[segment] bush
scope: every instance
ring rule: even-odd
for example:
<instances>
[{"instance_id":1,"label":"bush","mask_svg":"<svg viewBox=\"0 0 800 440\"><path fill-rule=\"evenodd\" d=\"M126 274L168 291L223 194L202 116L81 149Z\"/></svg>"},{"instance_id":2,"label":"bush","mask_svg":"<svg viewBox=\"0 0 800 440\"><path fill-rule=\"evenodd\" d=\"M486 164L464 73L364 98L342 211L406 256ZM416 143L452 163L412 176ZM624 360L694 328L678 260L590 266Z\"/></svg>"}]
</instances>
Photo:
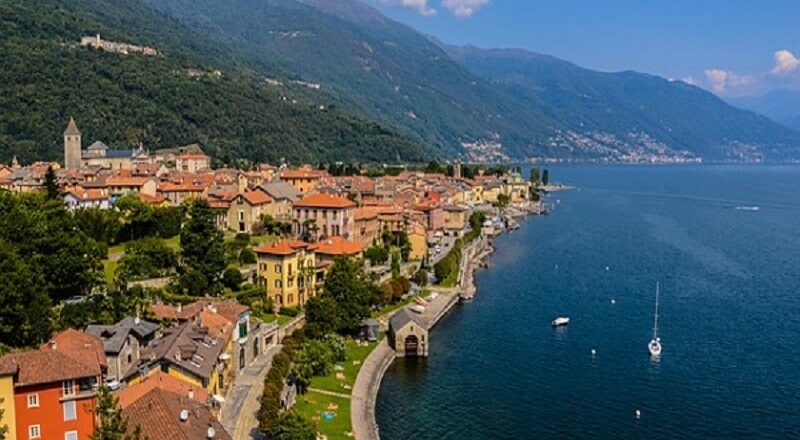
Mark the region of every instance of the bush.
<instances>
[{"instance_id":1,"label":"bush","mask_svg":"<svg viewBox=\"0 0 800 440\"><path fill-rule=\"evenodd\" d=\"M428 281L428 277L429 275L427 271L423 269L420 269L419 271L415 273L412 279L416 284L423 288L427 285Z\"/></svg>"},{"instance_id":2,"label":"bush","mask_svg":"<svg viewBox=\"0 0 800 440\"><path fill-rule=\"evenodd\" d=\"M300 312L297 308L291 307L281 307L279 311L280 314L285 316L294 317L298 316Z\"/></svg>"},{"instance_id":3,"label":"bush","mask_svg":"<svg viewBox=\"0 0 800 440\"><path fill-rule=\"evenodd\" d=\"M271 433L272 440L316 440L316 433L314 427L310 422L294 411L290 410L280 415L278 423L276 427Z\"/></svg>"},{"instance_id":4,"label":"bush","mask_svg":"<svg viewBox=\"0 0 800 440\"><path fill-rule=\"evenodd\" d=\"M334 361L338 362L342 362L347 359L346 355L347 347L345 338L340 335L334 333L330 333L324 336L323 340L327 346L331 349L333 356Z\"/></svg>"},{"instance_id":5,"label":"bush","mask_svg":"<svg viewBox=\"0 0 800 440\"><path fill-rule=\"evenodd\" d=\"M244 265L253 264L257 264L257 258L255 252L251 248L247 247L242 250L239 255L239 260L240 264L246 264Z\"/></svg>"},{"instance_id":6,"label":"bush","mask_svg":"<svg viewBox=\"0 0 800 440\"><path fill-rule=\"evenodd\" d=\"M229 288L234 291L238 291L244 279L241 273L238 269L232 267L225 270L223 277L222 282L224 286Z\"/></svg>"},{"instance_id":7,"label":"bush","mask_svg":"<svg viewBox=\"0 0 800 440\"><path fill-rule=\"evenodd\" d=\"M280 401L282 386L280 389L270 383L266 383L262 394L260 407L257 416L259 424L259 430L266 433L270 432L278 426L279 414L281 408Z\"/></svg>"},{"instance_id":8,"label":"bush","mask_svg":"<svg viewBox=\"0 0 800 440\"><path fill-rule=\"evenodd\" d=\"M379 245L368 248L364 255L373 265L380 265L385 264L388 260L389 256L389 252L388 247Z\"/></svg>"},{"instance_id":9,"label":"bush","mask_svg":"<svg viewBox=\"0 0 800 440\"><path fill-rule=\"evenodd\" d=\"M283 377L287 376L290 370L291 361L288 355L282 351L275 355L272 361L271 370L274 369L279 372L280 372Z\"/></svg>"}]
</instances>

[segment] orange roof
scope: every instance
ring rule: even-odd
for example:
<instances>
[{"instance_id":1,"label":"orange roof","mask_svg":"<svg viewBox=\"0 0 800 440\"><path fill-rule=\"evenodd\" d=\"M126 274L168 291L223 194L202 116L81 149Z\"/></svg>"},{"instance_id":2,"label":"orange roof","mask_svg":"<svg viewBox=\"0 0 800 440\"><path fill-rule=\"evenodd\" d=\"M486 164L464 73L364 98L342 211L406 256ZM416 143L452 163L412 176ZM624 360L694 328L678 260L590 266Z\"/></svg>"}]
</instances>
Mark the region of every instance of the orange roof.
<instances>
[{"instance_id":1,"label":"orange roof","mask_svg":"<svg viewBox=\"0 0 800 440\"><path fill-rule=\"evenodd\" d=\"M183 154L178 156L177 158L187 160L202 160L210 158L206 155L201 153L196 153L192 154L190 153L186 153L188 154Z\"/></svg>"},{"instance_id":2,"label":"orange roof","mask_svg":"<svg viewBox=\"0 0 800 440\"><path fill-rule=\"evenodd\" d=\"M110 176L106 181L106 186L138 187L142 186L150 179L146 177L126 177L122 175L117 176Z\"/></svg>"},{"instance_id":3,"label":"orange roof","mask_svg":"<svg viewBox=\"0 0 800 440\"><path fill-rule=\"evenodd\" d=\"M67 329L53 336L50 341L42 345L41 350L55 350L83 364L100 368L107 368L107 361L105 356L103 344L99 337L92 335L73 329Z\"/></svg>"},{"instance_id":4,"label":"orange roof","mask_svg":"<svg viewBox=\"0 0 800 440\"><path fill-rule=\"evenodd\" d=\"M297 240L282 240L282 241L271 243L265 243L255 248L254 247L254 252L262 254L281 255L290 255L295 253L302 249L314 249L314 247L308 243Z\"/></svg>"},{"instance_id":5,"label":"orange roof","mask_svg":"<svg viewBox=\"0 0 800 440\"><path fill-rule=\"evenodd\" d=\"M357 205L349 199L339 196L327 194L312 194L306 196L302 199L294 203L295 207L327 208L347 208L354 207Z\"/></svg>"},{"instance_id":6,"label":"orange roof","mask_svg":"<svg viewBox=\"0 0 800 440\"><path fill-rule=\"evenodd\" d=\"M228 341L232 335L233 324L227 319L219 314L206 309L200 312L199 316L202 326L207 328L211 336L224 341Z\"/></svg>"},{"instance_id":7,"label":"orange roof","mask_svg":"<svg viewBox=\"0 0 800 440\"><path fill-rule=\"evenodd\" d=\"M165 202L166 200L167 199L160 195L151 196L143 193L138 193L138 198L143 202L157 205Z\"/></svg>"},{"instance_id":8,"label":"orange roof","mask_svg":"<svg viewBox=\"0 0 800 440\"><path fill-rule=\"evenodd\" d=\"M194 394L194 400L203 403L207 401L208 397L208 392L201 387L191 385L187 382L181 380L161 371L156 372L143 378L141 382L126 388L118 393L119 405L124 409L153 389L157 388L169 391L184 396L188 398L190 391Z\"/></svg>"},{"instance_id":9,"label":"orange roof","mask_svg":"<svg viewBox=\"0 0 800 440\"><path fill-rule=\"evenodd\" d=\"M357 208L354 212L354 217L355 221L368 219L377 218L380 208L367 208L361 207L363 208Z\"/></svg>"},{"instance_id":10,"label":"orange roof","mask_svg":"<svg viewBox=\"0 0 800 440\"><path fill-rule=\"evenodd\" d=\"M300 169L296 170L287 170L279 174L282 179L318 179L322 177L326 174L322 172L313 170L303 170Z\"/></svg>"},{"instance_id":11,"label":"orange roof","mask_svg":"<svg viewBox=\"0 0 800 440\"><path fill-rule=\"evenodd\" d=\"M322 241L317 244L316 252L321 254L341 256L356 255L363 251L362 245L345 239L339 236L334 236Z\"/></svg>"},{"instance_id":12,"label":"orange roof","mask_svg":"<svg viewBox=\"0 0 800 440\"><path fill-rule=\"evenodd\" d=\"M207 188L204 186L189 184L179 184L167 182L163 182L158 186L159 191L166 192L201 192Z\"/></svg>"},{"instance_id":13,"label":"orange roof","mask_svg":"<svg viewBox=\"0 0 800 440\"><path fill-rule=\"evenodd\" d=\"M176 319L178 316L178 311L177 307L171 305L165 304L151 304L150 308L154 315L158 319Z\"/></svg>"},{"instance_id":14,"label":"orange roof","mask_svg":"<svg viewBox=\"0 0 800 440\"><path fill-rule=\"evenodd\" d=\"M0 359L0 371L7 372L16 371L15 385L23 386L59 382L66 380L100 376L101 371L98 365L87 365L72 358L57 350L44 349L36 351L8 354Z\"/></svg>"},{"instance_id":15,"label":"orange roof","mask_svg":"<svg viewBox=\"0 0 800 440\"><path fill-rule=\"evenodd\" d=\"M240 194L249 204L254 205L261 205L266 204L272 202L272 198L267 194L262 191L247 191Z\"/></svg>"}]
</instances>

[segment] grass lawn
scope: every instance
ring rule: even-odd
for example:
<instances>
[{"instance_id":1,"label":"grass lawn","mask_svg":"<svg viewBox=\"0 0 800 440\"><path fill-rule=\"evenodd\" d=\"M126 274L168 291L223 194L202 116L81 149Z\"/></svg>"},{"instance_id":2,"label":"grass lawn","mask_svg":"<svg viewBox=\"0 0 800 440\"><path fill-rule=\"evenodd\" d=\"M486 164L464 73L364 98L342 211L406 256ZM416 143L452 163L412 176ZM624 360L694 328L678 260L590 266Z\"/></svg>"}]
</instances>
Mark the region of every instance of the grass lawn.
<instances>
[{"instance_id":1,"label":"grass lawn","mask_svg":"<svg viewBox=\"0 0 800 440\"><path fill-rule=\"evenodd\" d=\"M378 342L372 342L365 346L357 346L354 340L348 338L346 352L347 360L337 364L344 368L340 372L335 369L329 374L323 377L313 377L310 387L346 394L350 394L361 366L368 355L378 344ZM344 375L343 380L337 379L337 372ZM350 389L343 388L346 384ZM353 365L355 360L359 365ZM380 339L384 336L380 334Z\"/></svg>"},{"instance_id":2,"label":"grass lawn","mask_svg":"<svg viewBox=\"0 0 800 440\"><path fill-rule=\"evenodd\" d=\"M264 243L270 243L278 241L278 237L273 235L252 235L251 238L251 245L254 247Z\"/></svg>"},{"instance_id":3,"label":"grass lawn","mask_svg":"<svg viewBox=\"0 0 800 440\"><path fill-rule=\"evenodd\" d=\"M104 268L104 275L106 282L109 286L113 285L115 274L118 265L118 261L106 260L102 260Z\"/></svg>"},{"instance_id":4,"label":"grass lawn","mask_svg":"<svg viewBox=\"0 0 800 440\"><path fill-rule=\"evenodd\" d=\"M353 437L347 435L352 429L351 421L350 400L339 397L325 395L309 391L306 395L298 396L294 409L302 416L313 424L318 432L325 434L329 440L351 440ZM327 420L322 416L326 411L336 416L331 420Z\"/></svg>"},{"instance_id":5,"label":"grass lawn","mask_svg":"<svg viewBox=\"0 0 800 440\"><path fill-rule=\"evenodd\" d=\"M283 315L278 314L277 318L273 313L268 313L260 316L259 317L262 321L266 323L276 322L280 326L284 325L291 321L294 317Z\"/></svg>"},{"instance_id":6,"label":"grass lawn","mask_svg":"<svg viewBox=\"0 0 800 440\"><path fill-rule=\"evenodd\" d=\"M453 287L456 285L460 269L460 265L459 264L459 268L451 273L448 277L439 284L443 287Z\"/></svg>"}]
</instances>

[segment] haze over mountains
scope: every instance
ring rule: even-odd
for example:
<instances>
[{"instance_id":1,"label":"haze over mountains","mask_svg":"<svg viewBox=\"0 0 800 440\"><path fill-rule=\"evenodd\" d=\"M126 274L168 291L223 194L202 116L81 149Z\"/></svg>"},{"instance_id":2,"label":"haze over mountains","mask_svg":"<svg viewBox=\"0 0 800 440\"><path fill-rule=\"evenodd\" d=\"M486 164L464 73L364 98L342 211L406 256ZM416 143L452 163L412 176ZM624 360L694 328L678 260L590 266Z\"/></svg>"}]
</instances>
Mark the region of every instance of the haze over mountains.
<instances>
[{"instance_id":1,"label":"haze over mountains","mask_svg":"<svg viewBox=\"0 0 800 440\"><path fill-rule=\"evenodd\" d=\"M164 80L163 72L195 66L223 72L223 86L205 78L201 83L170 79L168 87L178 100L158 96L162 87L149 88L142 80L120 87L110 80L113 99L96 98L92 106L77 103L80 93L64 91L79 84L75 76L65 82L45 57L37 61L53 74L41 83L53 82L83 112L89 112L89 130L106 140L126 142L125 131L145 132L145 141L161 144L197 141L211 145L211 154L224 160L273 160L277 157L305 160L362 160L423 160L434 157L480 160L544 158L614 161L762 161L782 161L800 158L800 134L755 113L738 110L698 87L633 72L604 73L588 70L552 57L521 51L447 47L355 0L125 0L32 0L39 8L21 8L9 0L0 0L0 4L21 16L53 8L68 10L70 20L60 20L58 32L38 29L37 41L55 53L60 46L78 67L84 62L96 68L81 68L83 76L110 78L102 68L107 62ZM15 114L15 124L0 123L0 154L4 157L22 151L29 157L51 156L60 137L60 119L72 109L61 104L57 112L33 109L16 99L2 103ZM74 55L65 43L96 32L159 48L166 55L158 60L90 53ZM29 43L3 32L4 51ZM127 117L134 103L152 111ZM175 100L193 109L189 118ZM215 119L202 111L211 102ZM47 149L31 145L51 139ZM31 119L45 122L45 128L29 123ZM286 99L303 105L286 106ZM191 100L200 95L203 106Z\"/></svg>"}]
</instances>

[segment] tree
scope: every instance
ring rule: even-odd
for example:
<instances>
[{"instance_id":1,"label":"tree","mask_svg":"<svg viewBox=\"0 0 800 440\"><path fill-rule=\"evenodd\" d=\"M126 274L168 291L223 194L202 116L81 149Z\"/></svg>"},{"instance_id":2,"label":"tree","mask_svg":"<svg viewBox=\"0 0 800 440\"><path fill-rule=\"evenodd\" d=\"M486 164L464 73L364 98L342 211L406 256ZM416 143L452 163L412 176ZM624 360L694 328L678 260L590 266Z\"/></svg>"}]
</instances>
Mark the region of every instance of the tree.
<instances>
[{"instance_id":1,"label":"tree","mask_svg":"<svg viewBox=\"0 0 800 440\"><path fill-rule=\"evenodd\" d=\"M376 245L371 247L365 252L364 256L369 260L371 264L376 265L381 265L386 263L389 257L389 249L385 246L380 245Z\"/></svg>"},{"instance_id":2,"label":"tree","mask_svg":"<svg viewBox=\"0 0 800 440\"><path fill-rule=\"evenodd\" d=\"M2 424L2 422L4 415L4 411L1 407L0 410L0 440L6 440L6 436L8 432L8 426L4 424ZM4 403L4 399L0 398L0 404Z\"/></svg>"},{"instance_id":3,"label":"tree","mask_svg":"<svg viewBox=\"0 0 800 440\"><path fill-rule=\"evenodd\" d=\"M278 424L272 432L271 438L274 440L316 440L316 433L314 428L310 422L293 410L284 413L280 416Z\"/></svg>"},{"instance_id":4,"label":"tree","mask_svg":"<svg viewBox=\"0 0 800 440\"><path fill-rule=\"evenodd\" d=\"M325 334L338 331L343 327L340 315L340 310L336 300L331 295L323 294L310 298L306 304L306 315L307 325L306 330L311 336L320 337Z\"/></svg>"},{"instance_id":5,"label":"tree","mask_svg":"<svg viewBox=\"0 0 800 440\"><path fill-rule=\"evenodd\" d=\"M74 225L89 237L100 243L104 243L109 246L114 243L119 235L122 224L118 210L94 208L86 208L73 211Z\"/></svg>"},{"instance_id":6,"label":"tree","mask_svg":"<svg viewBox=\"0 0 800 440\"><path fill-rule=\"evenodd\" d=\"M497 198L497 206L498 206L502 208L508 206L509 202L510 202L510 198L508 195L504 194L499 194Z\"/></svg>"},{"instance_id":7,"label":"tree","mask_svg":"<svg viewBox=\"0 0 800 440\"><path fill-rule=\"evenodd\" d=\"M45 290L42 277L23 262L8 243L0 239L0 302L0 341L14 347L30 347L39 345L48 339L51 335L50 307L52 303Z\"/></svg>"},{"instance_id":8,"label":"tree","mask_svg":"<svg viewBox=\"0 0 800 440\"><path fill-rule=\"evenodd\" d=\"M327 346L331 349L333 356L334 361L338 362L342 362L346 360L346 353L347 349L346 342L345 338L340 335L333 333L329 333L324 336L323 340Z\"/></svg>"},{"instance_id":9,"label":"tree","mask_svg":"<svg viewBox=\"0 0 800 440\"><path fill-rule=\"evenodd\" d=\"M420 269L420 270L416 272L412 278L412 282L413 281L419 286L423 288L427 286L428 282L428 278L429 276L427 271L423 269Z\"/></svg>"},{"instance_id":10,"label":"tree","mask_svg":"<svg viewBox=\"0 0 800 440\"><path fill-rule=\"evenodd\" d=\"M542 182L545 186L549 184L549 170L547 169L546 168L543 172L542 178Z\"/></svg>"},{"instance_id":11,"label":"tree","mask_svg":"<svg viewBox=\"0 0 800 440\"><path fill-rule=\"evenodd\" d=\"M234 291L239 291L244 280L244 279L239 269L234 267L230 267L223 272L222 282L224 286Z\"/></svg>"},{"instance_id":12,"label":"tree","mask_svg":"<svg viewBox=\"0 0 800 440\"><path fill-rule=\"evenodd\" d=\"M538 167L532 167L530 171L530 182L536 184L540 182L540 171Z\"/></svg>"},{"instance_id":13,"label":"tree","mask_svg":"<svg viewBox=\"0 0 800 440\"><path fill-rule=\"evenodd\" d=\"M308 340L296 354L293 365L291 370L302 387L308 387L313 376L324 376L330 373L334 363L334 354L330 347L324 342L319 340Z\"/></svg>"},{"instance_id":14,"label":"tree","mask_svg":"<svg viewBox=\"0 0 800 440\"><path fill-rule=\"evenodd\" d=\"M215 214L206 200L194 200L191 205L189 211L189 219L184 226L180 235L180 242L182 250L182 262L188 272L205 277L208 288L214 291L219 291L222 273L226 267L224 251L224 240L222 232L216 227ZM193 295L205 293L195 290L190 290Z\"/></svg>"},{"instance_id":15,"label":"tree","mask_svg":"<svg viewBox=\"0 0 800 440\"><path fill-rule=\"evenodd\" d=\"M336 258L326 278L322 296L328 295L335 301L337 322L332 326L337 333L354 334L359 329L361 321L369 315L372 292L372 283L370 279L364 272L363 267L359 261L349 258ZM324 320L324 317L319 317Z\"/></svg>"},{"instance_id":16,"label":"tree","mask_svg":"<svg viewBox=\"0 0 800 440\"><path fill-rule=\"evenodd\" d=\"M125 247L125 253L120 259L116 272L116 276L122 281L127 281L133 279L152 278L166 275L170 271L177 266L177 258L175 252L160 239L156 238L146 238L128 243Z\"/></svg>"},{"instance_id":17,"label":"tree","mask_svg":"<svg viewBox=\"0 0 800 440\"><path fill-rule=\"evenodd\" d=\"M152 220L155 227L155 232L158 237L165 238L170 238L179 235L184 217L184 212L181 207L173 206L168 206L166 207L160 207L153 210Z\"/></svg>"},{"instance_id":18,"label":"tree","mask_svg":"<svg viewBox=\"0 0 800 440\"><path fill-rule=\"evenodd\" d=\"M90 438L92 440L145 440L138 425L132 432L128 428L128 420L122 413L119 408L117 399L106 386L101 386L98 390L96 398L97 404L95 412L99 420L99 424L95 429Z\"/></svg>"},{"instance_id":19,"label":"tree","mask_svg":"<svg viewBox=\"0 0 800 440\"><path fill-rule=\"evenodd\" d=\"M257 418L259 423L259 430L266 433L271 432L277 425L279 418L281 393L283 386L279 388L274 384L267 382L264 386L262 393L260 406L257 414Z\"/></svg>"},{"instance_id":20,"label":"tree","mask_svg":"<svg viewBox=\"0 0 800 440\"><path fill-rule=\"evenodd\" d=\"M141 200L135 195L130 194L121 197L115 201L114 206L120 213L122 221L122 226L119 233L119 241L124 241L135 240L150 236L154 236L156 228L154 216L154 208Z\"/></svg>"},{"instance_id":21,"label":"tree","mask_svg":"<svg viewBox=\"0 0 800 440\"><path fill-rule=\"evenodd\" d=\"M43 186L47 199L53 200L60 199L61 193L59 188L56 182L56 178L55 173L51 165L47 170L44 177L44 182Z\"/></svg>"}]
</instances>

